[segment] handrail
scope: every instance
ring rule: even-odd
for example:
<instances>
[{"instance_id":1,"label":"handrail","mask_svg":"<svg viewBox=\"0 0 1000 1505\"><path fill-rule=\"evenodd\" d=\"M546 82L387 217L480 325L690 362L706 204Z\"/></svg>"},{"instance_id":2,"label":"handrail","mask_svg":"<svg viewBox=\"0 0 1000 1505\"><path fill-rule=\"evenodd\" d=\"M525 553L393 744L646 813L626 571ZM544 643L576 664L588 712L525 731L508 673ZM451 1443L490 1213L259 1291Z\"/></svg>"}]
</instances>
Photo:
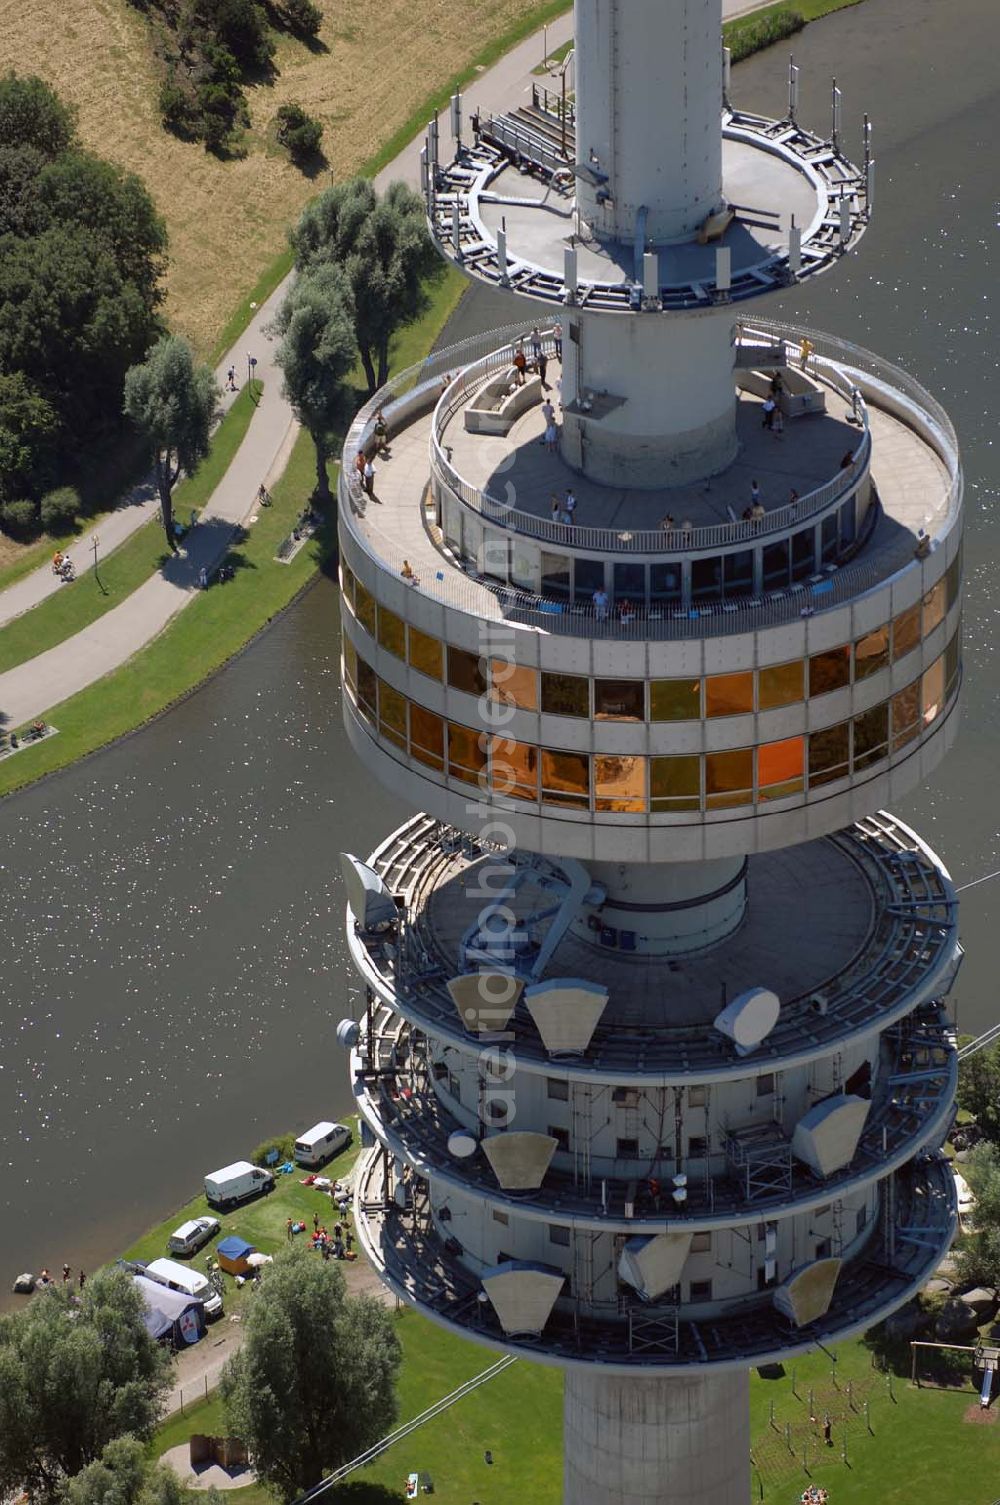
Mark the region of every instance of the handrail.
<instances>
[{"instance_id":1,"label":"handrail","mask_svg":"<svg viewBox=\"0 0 1000 1505\"><path fill-rule=\"evenodd\" d=\"M512 363L513 344L492 350L486 357L465 367L440 400L432 425L431 472L464 504L486 520L525 535L566 548L602 553L685 555L759 540L763 536L786 533L831 507L839 505L857 483L870 459L871 443L868 409L863 397L826 356L812 357L815 373L850 404L859 417L864 429L851 466L791 504L769 510L762 520L723 523L684 530L599 528L562 523L527 512L495 497L466 481L447 458L443 437L448 424L476 388L484 385L494 371ZM776 346L769 337L762 348L762 365L772 364ZM738 351L745 349L745 337L757 335L759 330L741 327ZM542 347L553 350L552 336L545 332ZM780 343L783 349L788 331L776 325L771 328L781 331Z\"/></svg>"}]
</instances>

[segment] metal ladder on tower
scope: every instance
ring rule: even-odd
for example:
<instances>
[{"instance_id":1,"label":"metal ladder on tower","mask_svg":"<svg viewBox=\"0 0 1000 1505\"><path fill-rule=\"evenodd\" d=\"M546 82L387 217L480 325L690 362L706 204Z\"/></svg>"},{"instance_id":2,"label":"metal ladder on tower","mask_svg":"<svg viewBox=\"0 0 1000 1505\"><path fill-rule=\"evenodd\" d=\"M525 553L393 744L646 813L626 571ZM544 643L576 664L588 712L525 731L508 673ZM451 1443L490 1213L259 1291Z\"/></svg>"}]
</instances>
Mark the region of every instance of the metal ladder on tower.
<instances>
[{"instance_id":1,"label":"metal ladder on tower","mask_svg":"<svg viewBox=\"0 0 1000 1505\"><path fill-rule=\"evenodd\" d=\"M592 1186L592 1101L590 1086L579 1086L575 1083L571 1086L572 1098L572 1137L574 1160L574 1184L589 1192Z\"/></svg>"}]
</instances>

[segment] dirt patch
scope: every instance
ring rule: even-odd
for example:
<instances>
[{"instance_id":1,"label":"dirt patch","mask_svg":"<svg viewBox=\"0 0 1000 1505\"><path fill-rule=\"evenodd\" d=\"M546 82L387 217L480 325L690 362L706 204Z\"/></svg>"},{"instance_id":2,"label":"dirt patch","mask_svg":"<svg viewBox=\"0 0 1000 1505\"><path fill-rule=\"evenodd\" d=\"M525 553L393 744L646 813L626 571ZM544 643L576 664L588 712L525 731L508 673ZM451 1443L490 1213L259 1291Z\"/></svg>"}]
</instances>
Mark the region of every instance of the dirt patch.
<instances>
[{"instance_id":1,"label":"dirt patch","mask_svg":"<svg viewBox=\"0 0 1000 1505\"><path fill-rule=\"evenodd\" d=\"M968 1424L975 1425L990 1425L996 1423L999 1413L995 1408L985 1409L976 1403L967 1407L963 1415L963 1421Z\"/></svg>"},{"instance_id":2,"label":"dirt patch","mask_svg":"<svg viewBox=\"0 0 1000 1505\"><path fill-rule=\"evenodd\" d=\"M325 126L323 149L335 178L351 174L402 125L427 94L455 74L497 36L533 8L534 0L421 0L417 25L411 0L387 0L375 10L366 0L322 0L324 21L317 49L280 35L276 60L280 72L274 84L246 88L252 123L246 159L220 162L198 144L181 142L161 128L156 105L159 80L146 20L124 0L34 0L0 0L0 68L39 73L79 110L79 135L87 146L142 176L167 223L170 239L166 316L206 354L236 303L285 245L287 230L303 205L330 177L307 178L271 143L277 108L293 98Z\"/></svg>"}]
</instances>

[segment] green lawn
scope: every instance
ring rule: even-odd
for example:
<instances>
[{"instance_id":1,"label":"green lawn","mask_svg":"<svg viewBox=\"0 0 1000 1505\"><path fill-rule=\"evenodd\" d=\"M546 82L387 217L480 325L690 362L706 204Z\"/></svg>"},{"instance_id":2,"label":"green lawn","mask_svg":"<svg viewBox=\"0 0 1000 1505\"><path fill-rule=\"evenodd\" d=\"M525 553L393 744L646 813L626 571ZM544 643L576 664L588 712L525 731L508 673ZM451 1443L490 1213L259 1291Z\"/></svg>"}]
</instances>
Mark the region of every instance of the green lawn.
<instances>
[{"instance_id":1,"label":"green lawn","mask_svg":"<svg viewBox=\"0 0 1000 1505\"><path fill-rule=\"evenodd\" d=\"M98 571L81 568L76 582L64 587L34 608L0 629L0 673L5 671L66 640L115 607L160 567L167 556L161 525L157 516L106 557L98 556ZM204 506L225 474L248 429L262 385L255 381L253 392L245 386L215 431L209 455L194 475L178 484L174 494L175 516L185 522L191 512ZM53 541L47 540L43 552L47 556Z\"/></svg>"},{"instance_id":2,"label":"green lawn","mask_svg":"<svg viewBox=\"0 0 1000 1505\"><path fill-rule=\"evenodd\" d=\"M274 553L311 495L315 482L314 447L304 432L298 438L283 476L271 489L273 506L262 510L245 543L229 553L237 568L233 580L196 594L166 630L118 670L45 713L44 718L60 732L0 762L0 797L84 756L147 721L212 674L290 602L336 549L335 524L331 514L318 534L286 565L275 562ZM429 311L392 344L392 370L404 369L428 353L467 284L460 274L450 268L432 289ZM337 465L329 465L331 484L336 484Z\"/></svg>"},{"instance_id":3,"label":"green lawn","mask_svg":"<svg viewBox=\"0 0 1000 1505\"><path fill-rule=\"evenodd\" d=\"M958 1392L911 1388L906 1378L894 1378L891 1397L885 1375L873 1370L870 1351L860 1341L837 1345L837 1386L833 1386L830 1358L820 1352L795 1361L779 1379L763 1380L754 1372L751 1381L752 1471L753 1499L769 1505L793 1505L810 1479L828 1488L832 1505L909 1505L938 1500L943 1505L991 1505L1000 1475L1000 1424L973 1426L963 1418L979 1406L971 1388ZM557 1505L561 1498L561 1373L522 1360L393 1447L379 1461L355 1473L333 1496L352 1505L382 1505L402 1496L405 1477L411 1471L429 1472L442 1505L510 1505L511 1501L531 1500L531 1505ZM492 1354L441 1330L406 1308L397 1317L405 1355L399 1391L401 1421L412 1418L492 1362ZM214 1396L161 1427L155 1449L159 1454L196 1432L221 1425L221 1407ZM256 1487L233 1492L231 1505L267 1505L267 1491ZM823 1446L820 1427L827 1411L831 1415L833 1447ZM818 1426L809 1424L810 1387ZM785 1442L785 1422L790 1423L793 1454ZM493 1453L493 1466L484 1463L486 1449Z\"/></svg>"}]
</instances>

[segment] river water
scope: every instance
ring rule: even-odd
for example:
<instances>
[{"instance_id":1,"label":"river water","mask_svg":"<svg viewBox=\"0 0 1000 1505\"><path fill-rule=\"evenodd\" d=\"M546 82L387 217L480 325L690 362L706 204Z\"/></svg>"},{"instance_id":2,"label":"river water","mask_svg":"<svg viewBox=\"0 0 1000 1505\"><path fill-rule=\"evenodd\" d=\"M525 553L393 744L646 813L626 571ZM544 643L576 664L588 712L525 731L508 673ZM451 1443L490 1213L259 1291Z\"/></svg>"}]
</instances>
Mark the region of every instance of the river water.
<instances>
[{"instance_id":1,"label":"river water","mask_svg":"<svg viewBox=\"0 0 1000 1505\"><path fill-rule=\"evenodd\" d=\"M70 1263L90 1269L196 1191L203 1173L242 1155L267 1134L348 1112L351 1094L332 1028L359 1003L342 936L343 900L336 855L344 848L364 855L409 812L373 783L351 752L340 724L337 598L332 582L325 579L206 688L127 741L0 805L0 1305L16 1271ZM996 0L869 0L809 27L794 43L802 74L800 119L826 129L831 75L843 89L845 141L857 154L862 110L875 119L878 197L875 220L857 253L837 273L766 309L858 340L910 369L948 405L960 434L967 476L965 712L960 742L942 769L905 810L963 883L1000 867L1000 796L996 769L997 671L991 664L991 633L1000 605L995 507L1000 461L994 441L998 357L993 327L998 259L996 143L1000 136ZM999 1017L988 931L1000 894L1000 879L971 890L962 909L968 959L956 992L960 1027L976 1031ZM784 113L786 53L776 48L735 70L736 103L776 115ZM446 339L511 320L509 302L477 293L460 306Z\"/></svg>"}]
</instances>

